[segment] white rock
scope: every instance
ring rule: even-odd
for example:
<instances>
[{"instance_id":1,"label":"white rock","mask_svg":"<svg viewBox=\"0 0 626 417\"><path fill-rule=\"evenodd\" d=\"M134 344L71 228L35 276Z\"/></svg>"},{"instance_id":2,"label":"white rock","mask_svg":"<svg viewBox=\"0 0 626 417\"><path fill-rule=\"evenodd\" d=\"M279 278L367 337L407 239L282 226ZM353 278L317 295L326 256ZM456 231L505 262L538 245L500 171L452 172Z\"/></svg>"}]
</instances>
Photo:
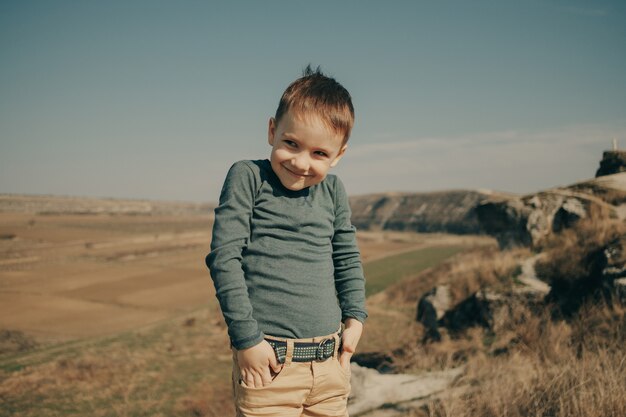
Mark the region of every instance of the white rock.
<instances>
[{"instance_id":1,"label":"white rock","mask_svg":"<svg viewBox=\"0 0 626 417\"><path fill-rule=\"evenodd\" d=\"M375 370L362 367L352 362L351 366L352 372L351 382L352 388L348 403L348 411L352 417L378 408L385 404L409 401L424 398L442 391L449 387L452 382L463 373L464 369L461 367L443 371L425 373L420 375L398 374L382 374Z\"/></svg>"}]
</instances>

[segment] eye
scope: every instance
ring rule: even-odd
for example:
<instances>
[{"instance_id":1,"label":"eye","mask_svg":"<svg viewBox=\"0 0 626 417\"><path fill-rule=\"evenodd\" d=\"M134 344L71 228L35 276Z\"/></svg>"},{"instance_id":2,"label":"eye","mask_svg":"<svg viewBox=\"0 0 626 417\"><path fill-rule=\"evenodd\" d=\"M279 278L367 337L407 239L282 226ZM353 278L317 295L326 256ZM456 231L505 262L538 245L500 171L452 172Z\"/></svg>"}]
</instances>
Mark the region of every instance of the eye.
<instances>
[{"instance_id":1,"label":"eye","mask_svg":"<svg viewBox=\"0 0 626 417\"><path fill-rule=\"evenodd\" d=\"M318 156L319 155L323 157L325 157L328 155L325 152L321 151L317 151L315 152Z\"/></svg>"},{"instance_id":2,"label":"eye","mask_svg":"<svg viewBox=\"0 0 626 417\"><path fill-rule=\"evenodd\" d=\"M295 147L297 146L295 142L290 140L284 140L284 141L287 145L291 147Z\"/></svg>"}]
</instances>

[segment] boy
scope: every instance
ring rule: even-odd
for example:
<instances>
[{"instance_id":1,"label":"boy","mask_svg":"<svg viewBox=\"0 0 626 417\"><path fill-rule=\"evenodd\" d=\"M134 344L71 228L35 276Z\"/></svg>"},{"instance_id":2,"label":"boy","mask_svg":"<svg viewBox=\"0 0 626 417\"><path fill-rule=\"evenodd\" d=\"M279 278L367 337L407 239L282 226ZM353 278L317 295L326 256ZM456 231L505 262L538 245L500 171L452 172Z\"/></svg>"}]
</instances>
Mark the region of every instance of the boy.
<instances>
[{"instance_id":1,"label":"boy","mask_svg":"<svg viewBox=\"0 0 626 417\"><path fill-rule=\"evenodd\" d=\"M292 83L282 95L275 117L269 119L268 141L272 149L269 160L244 160L234 163L226 176L215 215L210 253L206 259L228 329L233 357L232 383L237 416L347 416L347 398L350 391L350 359L357 346L367 314L365 307L364 277L347 195L339 178L327 172L343 157L354 121L354 112L349 93L335 80L307 66L302 77Z\"/></svg>"}]
</instances>

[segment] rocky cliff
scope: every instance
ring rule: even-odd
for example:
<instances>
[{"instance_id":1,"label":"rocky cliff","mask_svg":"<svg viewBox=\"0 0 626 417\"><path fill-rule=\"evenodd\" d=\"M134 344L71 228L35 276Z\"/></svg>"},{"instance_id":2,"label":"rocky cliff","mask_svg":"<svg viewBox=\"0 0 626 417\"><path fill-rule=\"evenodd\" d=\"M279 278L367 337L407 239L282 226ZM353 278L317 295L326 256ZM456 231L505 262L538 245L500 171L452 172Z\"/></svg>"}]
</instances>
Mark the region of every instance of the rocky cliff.
<instances>
[{"instance_id":1,"label":"rocky cliff","mask_svg":"<svg viewBox=\"0 0 626 417\"><path fill-rule=\"evenodd\" d=\"M570 227L578 220L590 216L594 210L600 210L615 218L626 219L626 171L616 174L606 175L564 187L558 187L527 195L518 195L476 190L460 190L424 193L386 193L351 197L352 223L358 228L372 230L400 230L422 232L443 232L461 234L490 234L497 238L501 248L520 246L535 247L551 234Z\"/></svg>"},{"instance_id":2,"label":"rocky cliff","mask_svg":"<svg viewBox=\"0 0 626 417\"><path fill-rule=\"evenodd\" d=\"M626 172L622 173L609 175L563 187L559 187L524 196L484 202L476 206L475 210L479 223L485 232L496 237L501 247L526 246L535 247L541 244L549 235L570 227L580 219L588 217L594 212L603 212L614 218L626 219Z\"/></svg>"}]
</instances>

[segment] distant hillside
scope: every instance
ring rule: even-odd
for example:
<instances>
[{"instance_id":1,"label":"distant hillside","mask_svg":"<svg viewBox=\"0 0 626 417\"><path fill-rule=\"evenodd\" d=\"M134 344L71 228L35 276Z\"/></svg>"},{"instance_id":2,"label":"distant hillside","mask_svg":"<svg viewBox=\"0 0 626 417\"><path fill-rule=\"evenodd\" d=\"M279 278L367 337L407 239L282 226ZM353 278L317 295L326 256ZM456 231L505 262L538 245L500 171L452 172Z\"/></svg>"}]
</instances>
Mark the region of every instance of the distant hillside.
<instances>
[{"instance_id":1,"label":"distant hillside","mask_svg":"<svg viewBox=\"0 0 626 417\"><path fill-rule=\"evenodd\" d=\"M425 232L444 232L462 234L478 234L483 232L474 209L479 204L486 201L513 198L515 194L494 192L487 190L453 190L447 191L420 193L382 193L350 197L350 202L352 210L352 222L358 228L373 230L391 230Z\"/></svg>"},{"instance_id":2,"label":"distant hillside","mask_svg":"<svg viewBox=\"0 0 626 417\"><path fill-rule=\"evenodd\" d=\"M64 214L104 214L115 215L119 214L132 215L193 215L212 214L213 204L199 203L140 200L105 198L76 197L66 196L9 194L0 194L0 212L12 212L55 215Z\"/></svg>"}]
</instances>

